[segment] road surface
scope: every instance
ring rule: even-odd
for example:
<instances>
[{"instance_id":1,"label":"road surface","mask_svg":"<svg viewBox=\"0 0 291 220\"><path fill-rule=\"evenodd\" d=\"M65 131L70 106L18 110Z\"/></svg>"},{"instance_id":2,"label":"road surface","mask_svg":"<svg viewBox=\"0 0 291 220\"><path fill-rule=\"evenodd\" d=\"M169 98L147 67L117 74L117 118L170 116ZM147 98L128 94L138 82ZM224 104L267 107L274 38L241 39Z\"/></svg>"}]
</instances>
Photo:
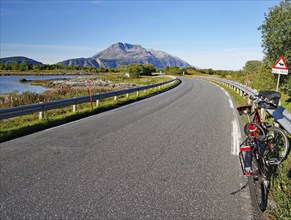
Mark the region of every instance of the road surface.
<instances>
[{"instance_id":1,"label":"road surface","mask_svg":"<svg viewBox=\"0 0 291 220\"><path fill-rule=\"evenodd\" d=\"M233 106L230 99L222 89L212 83L196 79L183 79L181 85L165 93L100 114L3 143L0 146L1 171L0 204L1 219L232 219L251 219L251 203L247 187L238 191L247 182L241 174L234 137L233 124L235 116Z\"/></svg>"}]
</instances>

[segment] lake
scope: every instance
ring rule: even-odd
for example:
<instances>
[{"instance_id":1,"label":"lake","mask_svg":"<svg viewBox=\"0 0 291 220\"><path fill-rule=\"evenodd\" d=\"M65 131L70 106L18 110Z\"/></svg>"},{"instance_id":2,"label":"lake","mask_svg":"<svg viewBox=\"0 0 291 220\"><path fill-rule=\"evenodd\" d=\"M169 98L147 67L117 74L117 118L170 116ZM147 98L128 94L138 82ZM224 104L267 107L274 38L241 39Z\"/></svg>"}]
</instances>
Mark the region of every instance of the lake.
<instances>
[{"instance_id":1,"label":"lake","mask_svg":"<svg viewBox=\"0 0 291 220\"><path fill-rule=\"evenodd\" d=\"M0 94L5 94L14 92L19 93L26 91L41 93L47 90L49 90L48 89L41 86L31 85L28 83L20 83L19 80L20 78L24 78L28 80L43 80L61 78L73 78L78 77L80 76L75 76L53 75L55 76L49 75L19 75L15 76L0 76Z\"/></svg>"}]
</instances>

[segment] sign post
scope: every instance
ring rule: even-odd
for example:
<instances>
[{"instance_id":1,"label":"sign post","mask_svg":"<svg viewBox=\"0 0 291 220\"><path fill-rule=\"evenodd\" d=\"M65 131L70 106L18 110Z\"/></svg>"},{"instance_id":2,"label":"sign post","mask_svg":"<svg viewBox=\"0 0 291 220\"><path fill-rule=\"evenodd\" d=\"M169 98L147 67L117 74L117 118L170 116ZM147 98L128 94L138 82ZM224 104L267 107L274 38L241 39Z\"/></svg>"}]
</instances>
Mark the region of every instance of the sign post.
<instances>
[{"instance_id":1,"label":"sign post","mask_svg":"<svg viewBox=\"0 0 291 220\"><path fill-rule=\"evenodd\" d=\"M288 75L288 67L284 59L284 56L281 56L276 62L272 68L272 73L277 74L278 74L278 79L276 89L277 93L278 91L280 79L280 76L281 74Z\"/></svg>"},{"instance_id":2,"label":"sign post","mask_svg":"<svg viewBox=\"0 0 291 220\"><path fill-rule=\"evenodd\" d=\"M91 89L90 80L87 80L88 90L90 97L91 108L93 112L93 108L92 97L92 93Z\"/></svg>"}]
</instances>

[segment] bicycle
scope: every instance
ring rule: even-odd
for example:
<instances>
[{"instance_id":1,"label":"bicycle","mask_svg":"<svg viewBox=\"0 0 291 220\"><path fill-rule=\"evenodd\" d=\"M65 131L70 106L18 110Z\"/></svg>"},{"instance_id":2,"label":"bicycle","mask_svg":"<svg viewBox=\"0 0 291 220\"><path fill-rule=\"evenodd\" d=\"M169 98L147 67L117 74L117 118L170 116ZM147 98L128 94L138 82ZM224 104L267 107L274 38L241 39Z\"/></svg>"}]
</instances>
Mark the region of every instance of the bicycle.
<instances>
[{"instance_id":1,"label":"bicycle","mask_svg":"<svg viewBox=\"0 0 291 220\"><path fill-rule=\"evenodd\" d=\"M248 120L248 121L244 127L244 131L247 137L240 146L240 150L239 157L243 173L248 179L248 184L253 205L256 213L260 215L267 209L268 192L270 185L270 171L272 166L280 164L287 155L289 145L287 137L282 129L272 126L265 122L262 122L259 112L259 108L273 109L277 107L281 94L277 92L269 91L262 91L256 96L249 97L253 100L253 105L244 105L237 108L240 115L246 115ZM255 110L252 112L252 107ZM252 114L253 118L251 119Z\"/></svg>"},{"instance_id":2,"label":"bicycle","mask_svg":"<svg viewBox=\"0 0 291 220\"><path fill-rule=\"evenodd\" d=\"M250 108L250 115L247 114L248 119L248 123L245 124L244 129L244 133L248 136L252 132L256 132L251 135L256 135L259 140L264 139L265 142L270 150L266 156L268 161L273 165L279 165L286 156L287 155L288 147L289 146L287 137L282 129L271 125L266 122L262 122L259 112L259 108L269 109L273 109L277 108L281 94L277 92L271 91L260 91L258 95L249 96L252 101L253 99L253 106L254 111L252 113L251 110L253 108ZM251 124L254 128L249 128ZM252 120L249 118L253 115Z\"/></svg>"}]
</instances>

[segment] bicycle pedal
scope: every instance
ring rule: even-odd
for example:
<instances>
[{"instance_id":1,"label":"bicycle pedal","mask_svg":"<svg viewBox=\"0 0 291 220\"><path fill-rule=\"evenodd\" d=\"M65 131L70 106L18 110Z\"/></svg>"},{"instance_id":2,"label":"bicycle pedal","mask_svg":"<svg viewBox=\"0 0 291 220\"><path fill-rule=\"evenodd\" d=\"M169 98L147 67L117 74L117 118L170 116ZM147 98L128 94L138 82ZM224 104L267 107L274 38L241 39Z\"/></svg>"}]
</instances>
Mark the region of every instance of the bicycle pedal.
<instances>
[{"instance_id":1,"label":"bicycle pedal","mask_svg":"<svg viewBox=\"0 0 291 220\"><path fill-rule=\"evenodd\" d=\"M280 164L280 160L279 162L276 158L272 158L268 160L268 164L271 165L279 165Z\"/></svg>"}]
</instances>

